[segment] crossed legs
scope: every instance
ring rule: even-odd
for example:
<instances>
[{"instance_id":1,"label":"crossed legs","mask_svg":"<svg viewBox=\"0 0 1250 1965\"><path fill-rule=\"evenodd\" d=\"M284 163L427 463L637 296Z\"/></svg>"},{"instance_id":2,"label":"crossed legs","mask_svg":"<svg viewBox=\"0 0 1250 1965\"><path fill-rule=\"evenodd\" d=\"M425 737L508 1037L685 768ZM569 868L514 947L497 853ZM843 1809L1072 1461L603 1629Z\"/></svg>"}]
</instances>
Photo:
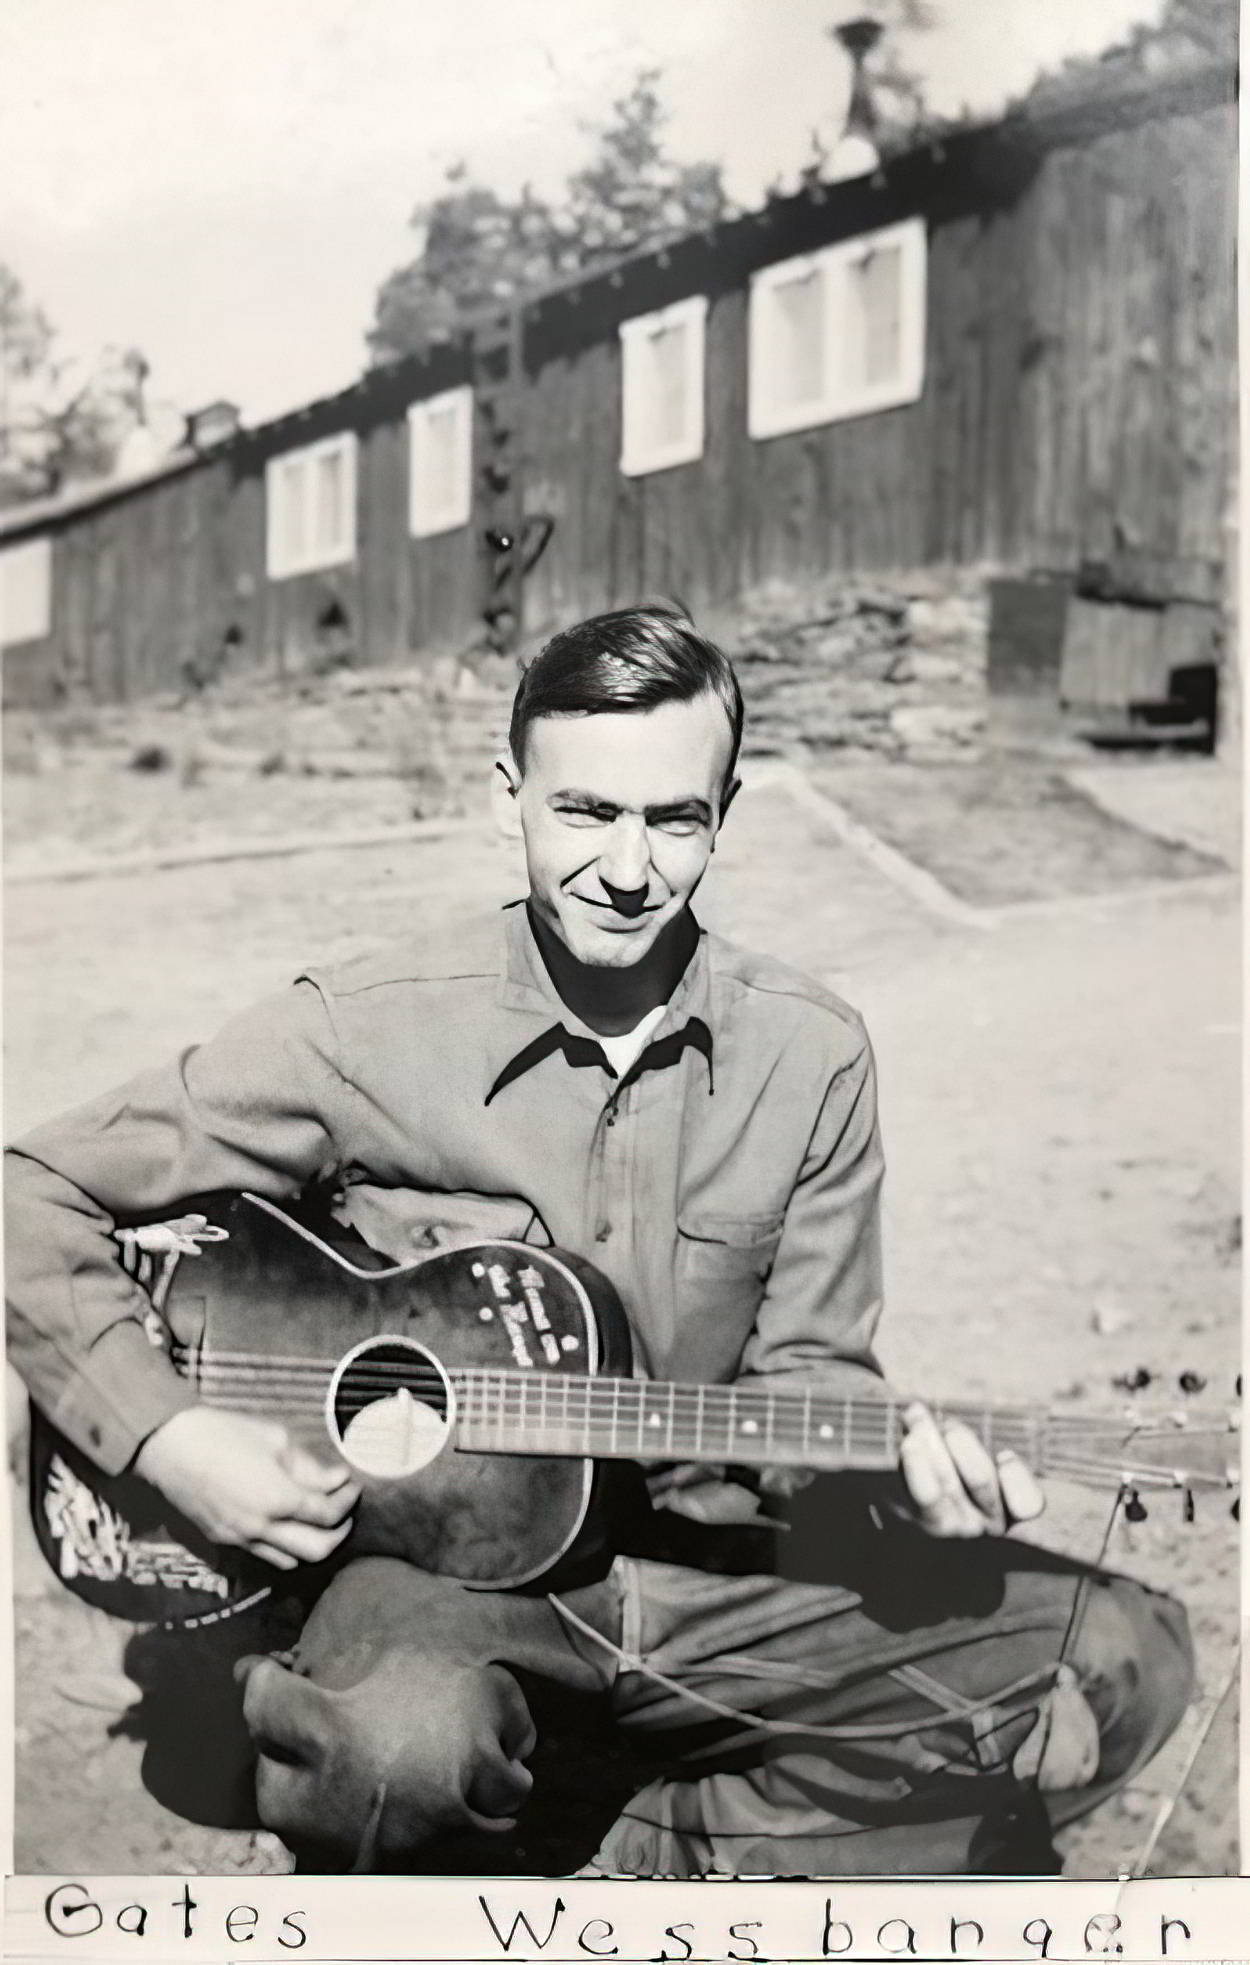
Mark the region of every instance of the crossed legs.
<instances>
[{"instance_id":1,"label":"crossed legs","mask_svg":"<svg viewBox=\"0 0 1250 1965\"><path fill-rule=\"evenodd\" d=\"M949 1874L1054 1868L1049 1832L1107 1798L1158 1750L1180 1719L1193 1687L1186 1617L1177 1604L1130 1581L1013 1541L943 1544L899 1528L854 1582L820 1583L771 1571L727 1576L668 1562L621 1559L606 1582L550 1600L472 1591L383 1558L349 1563L314 1607L290 1667L270 1658L246 1667L245 1717L258 1750L257 1799L261 1819L323 1865L439 1870L448 1845L478 1847L481 1870L533 1866L531 1825L543 1804L525 1764L567 1700L608 1712L631 1751L610 1822L586 1825L592 1867L623 1874Z\"/></svg>"}]
</instances>

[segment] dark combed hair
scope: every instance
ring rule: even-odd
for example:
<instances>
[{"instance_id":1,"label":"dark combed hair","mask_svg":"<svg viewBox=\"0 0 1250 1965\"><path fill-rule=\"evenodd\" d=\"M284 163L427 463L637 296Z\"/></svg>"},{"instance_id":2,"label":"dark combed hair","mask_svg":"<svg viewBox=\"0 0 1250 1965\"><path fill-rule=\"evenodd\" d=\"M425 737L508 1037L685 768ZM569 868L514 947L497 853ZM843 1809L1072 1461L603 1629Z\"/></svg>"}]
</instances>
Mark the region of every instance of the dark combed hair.
<instances>
[{"instance_id":1,"label":"dark combed hair","mask_svg":"<svg viewBox=\"0 0 1250 1965\"><path fill-rule=\"evenodd\" d=\"M726 780L733 772L741 742L745 709L738 681L729 659L717 645L698 632L682 608L671 601L647 601L636 606L594 616L555 635L523 673L513 704L509 733L510 748L518 767L524 769L526 735L536 717L642 712L668 702L688 701L709 692L725 707L733 740Z\"/></svg>"}]
</instances>

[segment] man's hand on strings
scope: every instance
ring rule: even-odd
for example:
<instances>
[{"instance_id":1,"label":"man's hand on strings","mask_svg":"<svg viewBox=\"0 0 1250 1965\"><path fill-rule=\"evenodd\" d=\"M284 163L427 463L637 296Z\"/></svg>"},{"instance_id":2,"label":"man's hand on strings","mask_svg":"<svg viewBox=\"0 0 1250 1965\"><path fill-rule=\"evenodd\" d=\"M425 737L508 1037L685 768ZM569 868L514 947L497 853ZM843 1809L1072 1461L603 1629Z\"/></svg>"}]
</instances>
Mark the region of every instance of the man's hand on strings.
<instances>
[{"instance_id":1,"label":"man's hand on strings","mask_svg":"<svg viewBox=\"0 0 1250 1965\"><path fill-rule=\"evenodd\" d=\"M911 1517L930 1535L940 1538L973 1538L986 1533L1002 1534L1018 1523L1038 1517L1045 1506L1043 1493L1026 1463L1009 1449L991 1455L977 1435L963 1422L951 1421L940 1427L927 1407L914 1403L903 1413L907 1430L899 1461L909 1497Z\"/></svg>"},{"instance_id":2,"label":"man's hand on strings","mask_svg":"<svg viewBox=\"0 0 1250 1965\"><path fill-rule=\"evenodd\" d=\"M214 1542L244 1549L283 1570L326 1559L347 1535L360 1487L344 1464L327 1462L293 1441L280 1422L200 1405L181 1410L149 1436L134 1461L135 1471L154 1485Z\"/></svg>"}]
</instances>

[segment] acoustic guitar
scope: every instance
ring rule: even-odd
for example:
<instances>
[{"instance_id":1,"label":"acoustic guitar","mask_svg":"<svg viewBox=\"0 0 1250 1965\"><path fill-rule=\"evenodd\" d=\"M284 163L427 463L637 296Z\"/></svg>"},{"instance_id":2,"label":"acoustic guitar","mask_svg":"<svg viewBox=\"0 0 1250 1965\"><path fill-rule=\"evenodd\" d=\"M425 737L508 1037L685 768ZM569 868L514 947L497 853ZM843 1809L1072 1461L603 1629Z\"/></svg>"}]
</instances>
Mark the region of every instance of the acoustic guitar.
<instances>
[{"instance_id":1,"label":"acoustic guitar","mask_svg":"<svg viewBox=\"0 0 1250 1965\"><path fill-rule=\"evenodd\" d=\"M151 1298L148 1331L206 1403L283 1419L295 1436L349 1462L363 1486L344 1553L393 1555L475 1587L520 1590L555 1587L605 1541L605 1485L613 1462L694 1462L823 1470L894 1470L904 1430L900 1406L890 1399L736 1385L664 1384L630 1375L629 1328L611 1284L586 1261L560 1251L500 1240L388 1265L364 1244L332 1240L262 1199L247 1194L209 1197L206 1214L120 1237ZM260 1559L212 1545L135 1474L104 1475L37 1410L32 1416L31 1512L42 1551L62 1581L87 1603L136 1621L183 1627L215 1623L258 1602L276 1576ZM1130 1401L1119 1413L1050 1414L1018 1406L934 1405L938 1417L962 1417L992 1450L1011 1446L1038 1472L1131 1488L1229 1486L1237 1480L1235 1419L1186 1409L1151 1416Z\"/></svg>"}]
</instances>

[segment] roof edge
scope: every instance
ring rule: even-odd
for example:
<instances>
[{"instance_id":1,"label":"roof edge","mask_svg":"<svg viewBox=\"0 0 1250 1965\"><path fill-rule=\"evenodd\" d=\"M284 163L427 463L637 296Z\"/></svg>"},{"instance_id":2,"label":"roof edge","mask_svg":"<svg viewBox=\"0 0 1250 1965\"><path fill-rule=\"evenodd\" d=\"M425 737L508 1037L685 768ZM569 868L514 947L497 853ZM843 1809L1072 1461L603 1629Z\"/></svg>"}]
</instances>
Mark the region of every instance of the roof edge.
<instances>
[{"instance_id":1,"label":"roof edge","mask_svg":"<svg viewBox=\"0 0 1250 1965\"><path fill-rule=\"evenodd\" d=\"M404 394L405 376L415 381L432 362L441 365L485 326L503 324L514 309L536 311L607 282L617 285L632 271L664 260L684 242L703 238L712 251L716 240L776 209L860 196L864 178L811 186L696 232L678 232L639 251L467 316L460 329L428 350L367 371L343 389L239 430L209 448L176 456L140 475L0 510L0 540L14 542L27 535L52 530L84 512L100 510L169 480L247 449L263 451L285 429L294 434L301 424L373 395ZM1195 113L1238 100L1238 69L1218 60L1161 80L1149 78L1092 92L1079 100L1030 111L1027 98L996 118L941 129L883 160L871 177L886 180L928 156L945 162L991 140L1019 149L1052 149L1169 116ZM421 391L414 389L409 401L421 400Z\"/></svg>"}]
</instances>

